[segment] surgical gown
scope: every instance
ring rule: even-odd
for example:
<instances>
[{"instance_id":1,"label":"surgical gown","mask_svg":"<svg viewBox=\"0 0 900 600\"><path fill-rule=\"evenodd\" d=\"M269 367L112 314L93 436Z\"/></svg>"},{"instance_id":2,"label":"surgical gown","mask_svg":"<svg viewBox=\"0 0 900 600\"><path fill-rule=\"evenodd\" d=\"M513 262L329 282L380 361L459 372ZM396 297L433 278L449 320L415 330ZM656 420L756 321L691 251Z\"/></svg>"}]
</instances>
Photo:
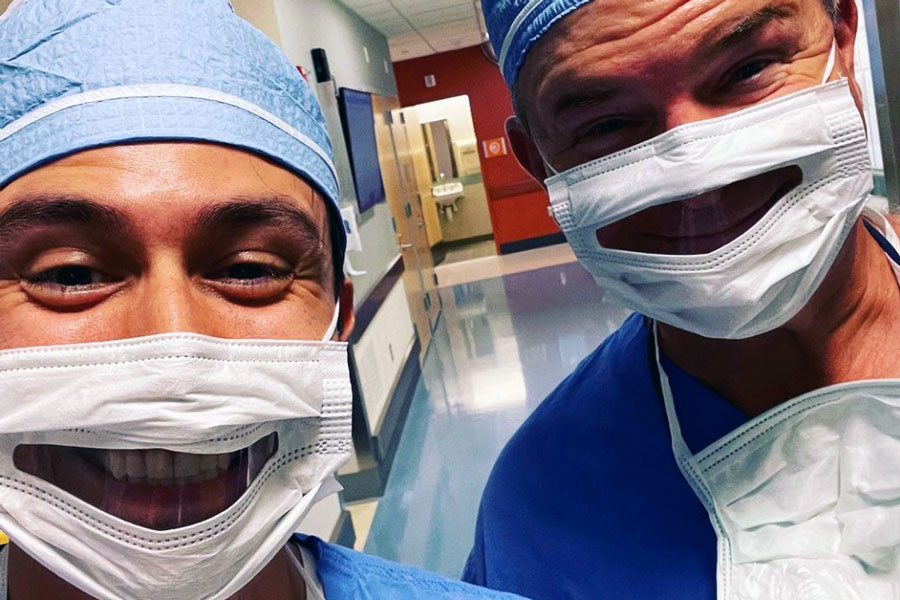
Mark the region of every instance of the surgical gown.
<instances>
[{"instance_id":1,"label":"surgical gown","mask_svg":"<svg viewBox=\"0 0 900 600\"><path fill-rule=\"evenodd\" d=\"M316 561L316 572L323 586L326 600L524 600L517 596L488 590L456 581L452 581L416 568L401 565L324 542L318 538L297 535L293 540L312 553ZM7 552L5 545L0 545L0 600L6 600Z\"/></svg>"}]
</instances>

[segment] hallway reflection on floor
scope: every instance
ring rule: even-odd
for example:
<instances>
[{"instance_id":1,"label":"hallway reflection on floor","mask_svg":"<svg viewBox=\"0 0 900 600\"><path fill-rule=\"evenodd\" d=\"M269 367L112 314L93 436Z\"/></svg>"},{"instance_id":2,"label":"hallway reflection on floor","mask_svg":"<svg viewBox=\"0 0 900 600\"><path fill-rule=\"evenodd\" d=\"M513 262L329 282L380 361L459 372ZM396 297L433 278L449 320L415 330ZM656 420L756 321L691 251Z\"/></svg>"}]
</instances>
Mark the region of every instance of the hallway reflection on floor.
<instances>
[{"instance_id":1,"label":"hallway reflection on floor","mask_svg":"<svg viewBox=\"0 0 900 600\"><path fill-rule=\"evenodd\" d=\"M458 578L472 543L479 498L493 463L503 446L522 421L570 371L626 318L628 312L605 303L591 277L576 263L441 289L444 310L423 368L384 497L380 501L365 548L367 552Z\"/></svg>"}]
</instances>

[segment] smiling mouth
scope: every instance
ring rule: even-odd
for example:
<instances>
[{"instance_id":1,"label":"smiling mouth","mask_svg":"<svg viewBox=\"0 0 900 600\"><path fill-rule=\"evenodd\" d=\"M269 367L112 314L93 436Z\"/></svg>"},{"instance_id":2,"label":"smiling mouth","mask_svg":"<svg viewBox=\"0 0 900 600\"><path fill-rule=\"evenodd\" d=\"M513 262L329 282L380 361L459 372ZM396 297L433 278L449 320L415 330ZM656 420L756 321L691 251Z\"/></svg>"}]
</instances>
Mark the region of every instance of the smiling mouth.
<instances>
[{"instance_id":1,"label":"smiling mouth","mask_svg":"<svg viewBox=\"0 0 900 600\"><path fill-rule=\"evenodd\" d=\"M219 454L194 454L157 449L139 450L112 450L51 445L20 445L13 451L14 465L22 471L39 478L118 518L155 530L166 530L195 524L219 514L235 503L246 491L277 450L277 434L272 433L241 450Z\"/></svg>"},{"instance_id":2,"label":"smiling mouth","mask_svg":"<svg viewBox=\"0 0 900 600\"><path fill-rule=\"evenodd\" d=\"M595 235L602 246L609 249L668 255L700 255L715 251L730 243L751 229L782 199L802 183L803 174L798 166L783 168L688 199L652 207L598 230ZM760 204L759 198L767 198Z\"/></svg>"}]
</instances>

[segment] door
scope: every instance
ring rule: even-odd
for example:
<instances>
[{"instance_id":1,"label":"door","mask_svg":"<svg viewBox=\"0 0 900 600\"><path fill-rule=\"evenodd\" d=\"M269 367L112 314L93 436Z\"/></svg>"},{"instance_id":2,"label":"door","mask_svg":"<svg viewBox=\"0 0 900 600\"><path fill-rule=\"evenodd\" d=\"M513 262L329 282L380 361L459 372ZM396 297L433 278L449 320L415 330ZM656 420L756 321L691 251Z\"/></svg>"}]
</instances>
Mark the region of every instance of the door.
<instances>
[{"instance_id":1,"label":"door","mask_svg":"<svg viewBox=\"0 0 900 600\"><path fill-rule=\"evenodd\" d=\"M434 284L433 263L419 203L414 188L409 186L407 177L411 167L404 166L409 162L405 136L398 138L394 121L399 105L396 99L390 99L372 94L372 100L379 159L387 202L390 210L404 266L404 281L412 318L420 340L422 357L428 349L433 331L440 313L440 301Z\"/></svg>"},{"instance_id":2,"label":"door","mask_svg":"<svg viewBox=\"0 0 900 600\"><path fill-rule=\"evenodd\" d=\"M391 111L391 131L403 187L407 196L411 213L410 224L414 229L411 236L416 247L426 302L426 309L431 329L435 328L441 313L442 306L437 287L437 280L434 270L433 256L431 250L432 243L429 234L423 206L423 198L418 189L414 163L407 133L408 129L406 121L407 112L395 107Z\"/></svg>"},{"instance_id":3,"label":"door","mask_svg":"<svg viewBox=\"0 0 900 600\"><path fill-rule=\"evenodd\" d=\"M416 110L405 109L400 112L400 119L395 118L395 127L403 129L403 138L406 142L406 154L410 167L411 177L409 177L411 188L416 192L422 211L429 244L431 248L443 240L443 236L440 218L432 193L432 178L428 146Z\"/></svg>"}]
</instances>

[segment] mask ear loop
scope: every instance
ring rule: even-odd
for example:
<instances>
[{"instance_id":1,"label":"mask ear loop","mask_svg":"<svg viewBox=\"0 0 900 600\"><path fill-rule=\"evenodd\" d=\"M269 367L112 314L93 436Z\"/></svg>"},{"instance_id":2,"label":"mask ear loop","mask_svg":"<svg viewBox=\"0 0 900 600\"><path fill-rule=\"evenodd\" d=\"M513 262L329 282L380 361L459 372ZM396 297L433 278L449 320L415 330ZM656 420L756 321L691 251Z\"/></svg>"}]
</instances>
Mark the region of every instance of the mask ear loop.
<instances>
[{"instance_id":1,"label":"mask ear loop","mask_svg":"<svg viewBox=\"0 0 900 600\"><path fill-rule=\"evenodd\" d=\"M334 313L329 327L326 333L322 339L322 341L327 342L332 340L336 331L339 317L340 317L340 299L336 303Z\"/></svg>"},{"instance_id":2,"label":"mask ear loop","mask_svg":"<svg viewBox=\"0 0 900 600\"><path fill-rule=\"evenodd\" d=\"M823 85L827 83L831 75L835 65L836 61L837 46L836 39L833 39L833 41L824 73L822 82L821 84Z\"/></svg>"}]
</instances>

